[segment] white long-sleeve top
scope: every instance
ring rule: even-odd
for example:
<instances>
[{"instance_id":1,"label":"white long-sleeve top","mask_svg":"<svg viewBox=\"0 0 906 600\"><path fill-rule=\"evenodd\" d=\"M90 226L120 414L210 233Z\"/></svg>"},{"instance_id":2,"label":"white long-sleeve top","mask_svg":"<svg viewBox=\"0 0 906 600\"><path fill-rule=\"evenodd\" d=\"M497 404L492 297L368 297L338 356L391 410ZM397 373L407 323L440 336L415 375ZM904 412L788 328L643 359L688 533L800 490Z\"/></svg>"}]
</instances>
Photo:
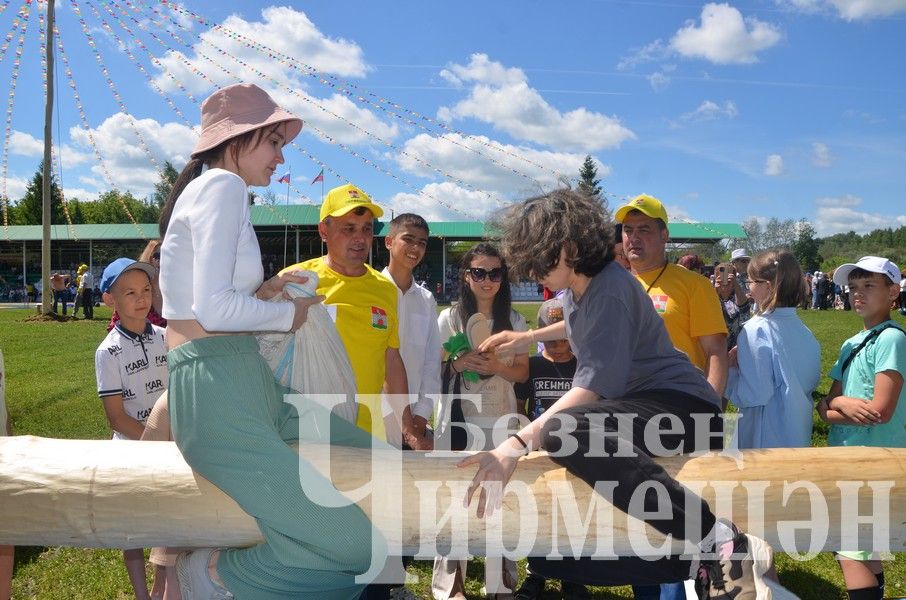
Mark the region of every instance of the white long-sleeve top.
<instances>
[{"instance_id":1,"label":"white long-sleeve top","mask_svg":"<svg viewBox=\"0 0 906 600\"><path fill-rule=\"evenodd\" d=\"M405 367L410 394L417 395L419 399L411 406L412 414L429 420L434 411L434 400L425 395L435 395L441 393L441 373L442 349L436 317L436 302L431 292L413 281L408 290L404 293L397 286L400 353ZM386 267L381 273L390 281L394 281Z\"/></svg>"},{"instance_id":2,"label":"white long-sleeve top","mask_svg":"<svg viewBox=\"0 0 906 600\"><path fill-rule=\"evenodd\" d=\"M295 306L291 303L275 303L259 300L253 296L263 280L264 274L258 241L250 221L250 212L247 186L239 176L229 171L217 168L208 170L188 184L176 202L161 249L160 287L163 298L163 316L168 319L197 320L205 330L215 332L288 331L292 325Z\"/></svg>"}]
</instances>

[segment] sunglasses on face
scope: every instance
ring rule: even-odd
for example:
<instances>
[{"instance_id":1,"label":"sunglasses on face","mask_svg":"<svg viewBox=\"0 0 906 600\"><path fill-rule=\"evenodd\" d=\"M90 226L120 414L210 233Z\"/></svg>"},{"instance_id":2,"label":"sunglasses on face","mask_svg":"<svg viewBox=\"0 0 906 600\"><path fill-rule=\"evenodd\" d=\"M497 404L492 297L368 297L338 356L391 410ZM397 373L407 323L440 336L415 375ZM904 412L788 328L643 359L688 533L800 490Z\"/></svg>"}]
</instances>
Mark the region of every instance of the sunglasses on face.
<instances>
[{"instance_id":1,"label":"sunglasses on face","mask_svg":"<svg viewBox=\"0 0 906 600\"><path fill-rule=\"evenodd\" d=\"M503 272L503 268L498 267L489 270L482 268L470 268L466 269L473 281L478 282L482 282L487 276L491 282L499 282L502 280Z\"/></svg>"}]
</instances>

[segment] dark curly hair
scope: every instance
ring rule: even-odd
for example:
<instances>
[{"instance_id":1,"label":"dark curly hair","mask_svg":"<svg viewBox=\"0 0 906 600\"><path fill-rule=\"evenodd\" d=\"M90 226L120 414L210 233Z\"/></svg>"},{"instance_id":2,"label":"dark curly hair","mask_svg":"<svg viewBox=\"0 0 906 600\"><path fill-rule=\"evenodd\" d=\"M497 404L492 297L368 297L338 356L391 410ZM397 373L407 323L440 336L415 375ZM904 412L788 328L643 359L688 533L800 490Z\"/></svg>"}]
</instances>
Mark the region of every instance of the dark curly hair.
<instances>
[{"instance_id":1,"label":"dark curly hair","mask_svg":"<svg viewBox=\"0 0 906 600\"><path fill-rule=\"evenodd\" d=\"M493 333L513 329L510 316L512 306L508 267L505 259L494 245L486 242L482 242L477 244L465 253L460 260L459 272L460 280L460 301L454 306L453 310L464 328L470 317L478 311L477 300L466 279L468 269L476 256L485 256L499 258L503 272L500 287L493 300L492 307Z\"/></svg>"},{"instance_id":2,"label":"dark curly hair","mask_svg":"<svg viewBox=\"0 0 906 600\"><path fill-rule=\"evenodd\" d=\"M567 265L580 274L593 277L614 259L614 227L602 205L593 198L567 188L561 188L540 196L534 197L503 210L490 225L499 234L501 249L514 277L518 279L532 278L538 280L544 278L559 262L561 249L565 249Z\"/></svg>"}]
</instances>

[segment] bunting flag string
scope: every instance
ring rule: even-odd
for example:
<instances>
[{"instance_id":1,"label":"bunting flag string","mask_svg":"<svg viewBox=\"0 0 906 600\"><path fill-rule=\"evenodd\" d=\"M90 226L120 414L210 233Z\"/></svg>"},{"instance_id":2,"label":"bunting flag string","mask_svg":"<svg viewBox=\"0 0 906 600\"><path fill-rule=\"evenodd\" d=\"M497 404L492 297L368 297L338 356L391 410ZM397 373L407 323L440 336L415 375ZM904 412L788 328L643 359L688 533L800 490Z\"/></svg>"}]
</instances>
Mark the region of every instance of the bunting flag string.
<instances>
[{"instance_id":1,"label":"bunting flag string","mask_svg":"<svg viewBox=\"0 0 906 600\"><path fill-rule=\"evenodd\" d=\"M392 172L325 132L308 121L305 126L308 130L313 131L326 141L340 148L366 165L395 180L417 193L455 212L472 219L477 217L473 214L465 211L428 193ZM390 142L386 142L377 136L368 132L339 115L323 107L310 97L299 93L294 89L274 77L268 75L241 59L215 46L206 40L200 38L202 42L210 45L217 50L219 54L229 59L263 79L268 81L277 87L284 89L308 103L330 114L341 121L376 138L387 146L395 148ZM203 53L198 54L233 79L236 79L235 72L218 63ZM455 181L468 185L452 176L447 176ZM182 27L177 21L170 19L173 24ZM190 48L192 46L183 41L182 44ZM292 190L303 196L294 186ZM299 148L298 144L292 143L293 148ZM442 174L444 172L430 167ZM170 31L165 26L164 30Z\"/></svg>"},{"instance_id":2,"label":"bunting flag string","mask_svg":"<svg viewBox=\"0 0 906 600\"><path fill-rule=\"evenodd\" d=\"M144 24L125 12L121 7L120 11L125 14L143 31L149 33L155 40L169 51L173 56L178 52L157 36ZM286 225L290 225L284 216L267 203L263 203L272 213ZM193 72L197 74L216 87L220 87L187 61L182 61L192 68ZM315 203L291 184L290 189L309 204ZM151 19L151 23L159 28L166 30L170 33L171 37L175 37L178 43L183 44L183 41L179 38L174 36L173 32L166 28L162 27L160 23ZM196 128L184 115L180 115L184 123L191 128ZM143 51L153 58L149 48L143 44L139 44ZM117 17L118 23L134 37L134 35L122 21ZM192 95L187 93L187 95L194 104L198 105L201 103ZM157 91L164 96L165 94L158 86ZM181 89L185 89L179 82L174 79ZM225 71L230 77L234 77L231 73ZM132 7L127 0L126 4Z\"/></svg>"},{"instance_id":3,"label":"bunting flag string","mask_svg":"<svg viewBox=\"0 0 906 600\"><path fill-rule=\"evenodd\" d=\"M552 174L558 179L567 179L565 175L551 168L508 150L500 145L489 142L459 130L437 119L424 115L364 89L360 86L319 70L313 66L268 47L226 27L212 22L179 4L162 0L165 6L231 38L252 49L257 49L280 64L299 71L299 65L308 72L300 71L305 75L311 77L345 95L349 98L372 106L393 117L433 134L423 123L432 124L447 133L455 134ZM438 136L442 139L476 153L500 167L536 183L534 178L518 170L503 164L473 148L446 136ZM385 108L382 104L387 104L398 110L413 115L417 122ZM377 102L371 101L353 90L362 90L365 95L375 98ZM178 21L173 20L178 26L183 27Z\"/></svg>"},{"instance_id":4,"label":"bunting flag string","mask_svg":"<svg viewBox=\"0 0 906 600\"><path fill-rule=\"evenodd\" d=\"M237 57L225 51L201 37L201 42L217 51L221 55L233 61L250 70L260 77L268 80L315 107L327 113L334 118L376 140L385 146L395 149L437 173L469 189L486 195L490 200L498 201L493 196L475 188L470 184L435 167L429 163L398 148L391 143L364 129L321 105L310 97L299 93L294 89L280 81L263 73ZM400 181L401 179L383 168L375 167L376 164L350 148L348 145L342 144L322 130L313 125L308 120L306 127L331 143L337 145L366 164ZM158 23L158 27L166 31L183 46L195 51L202 58L219 69L228 76L235 79L235 73L221 65L199 50L175 35L169 27L163 27ZM172 25L185 31L184 26L173 18L162 14L158 11L152 8L155 13L169 20ZM407 184L411 189L415 189L420 194L424 193L412 184ZM448 207L466 216L472 216L457 209ZM193 67L193 72L201 74L197 68ZM168 45L164 44L170 51L175 52ZM130 2L126 0L126 4L132 7Z\"/></svg>"},{"instance_id":5,"label":"bunting flag string","mask_svg":"<svg viewBox=\"0 0 906 600\"><path fill-rule=\"evenodd\" d=\"M134 55L127 44L123 41L101 15L95 5L90 2L84 3L90 8L95 16L101 23L103 27L125 51L126 55L148 82L151 87L160 95L179 118L185 122L189 122L182 112L172 99L162 90L145 68ZM168 70L164 69L162 63L155 57L148 53L152 61L157 66L178 86L181 91L194 101L194 97ZM112 11L105 3L105 9L129 35L142 50L146 50L145 46L134 34Z\"/></svg>"},{"instance_id":6,"label":"bunting flag string","mask_svg":"<svg viewBox=\"0 0 906 600\"><path fill-rule=\"evenodd\" d=\"M110 75L110 73L100 53L97 48L97 45L83 16L76 0L70 0L70 4L77 19L86 38L107 85L111 91L115 100L137 138L139 145L156 169L160 172L161 168L140 132L134 118L127 108L125 103Z\"/></svg>"},{"instance_id":7,"label":"bunting flag string","mask_svg":"<svg viewBox=\"0 0 906 600\"><path fill-rule=\"evenodd\" d=\"M118 187L110 172L97 144L85 112L83 104L74 79L68 56L64 48L63 40L58 28L54 25L54 33L60 55L64 65L64 70L67 77L69 86L73 93L82 128L86 134L105 180L112 190L117 191ZM117 194L121 206L138 233L144 238L145 234L138 224L121 195Z\"/></svg>"},{"instance_id":8,"label":"bunting flag string","mask_svg":"<svg viewBox=\"0 0 906 600\"><path fill-rule=\"evenodd\" d=\"M2 156L2 189L4 230L7 241L9 239L8 195L7 178L8 174L9 146L12 130L12 119L16 89L30 13L30 6L27 1L20 9L17 17L14 21L14 25L19 32L11 76L8 98ZM0 52L3 56L9 46L7 41ZM8 40L12 39L13 34L8 36Z\"/></svg>"}]
</instances>

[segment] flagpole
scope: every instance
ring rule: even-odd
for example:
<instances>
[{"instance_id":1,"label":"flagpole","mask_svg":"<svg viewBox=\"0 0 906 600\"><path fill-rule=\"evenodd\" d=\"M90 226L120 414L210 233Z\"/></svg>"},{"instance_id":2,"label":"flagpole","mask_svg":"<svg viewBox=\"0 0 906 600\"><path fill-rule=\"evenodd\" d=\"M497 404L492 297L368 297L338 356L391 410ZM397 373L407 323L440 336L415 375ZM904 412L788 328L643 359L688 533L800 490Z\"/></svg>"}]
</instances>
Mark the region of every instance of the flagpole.
<instances>
[{"instance_id":1,"label":"flagpole","mask_svg":"<svg viewBox=\"0 0 906 600\"><path fill-rule=\"evenodd\" d=\"M287 172L290 177L286 184L287 185L286 192L286 214L284 220L285 224L284 241L284 254L283 267L287 266L287 250L288 228L288 217L289 195L290 191L291 171L291 167Z\"/></svg>"}]
</instances>

